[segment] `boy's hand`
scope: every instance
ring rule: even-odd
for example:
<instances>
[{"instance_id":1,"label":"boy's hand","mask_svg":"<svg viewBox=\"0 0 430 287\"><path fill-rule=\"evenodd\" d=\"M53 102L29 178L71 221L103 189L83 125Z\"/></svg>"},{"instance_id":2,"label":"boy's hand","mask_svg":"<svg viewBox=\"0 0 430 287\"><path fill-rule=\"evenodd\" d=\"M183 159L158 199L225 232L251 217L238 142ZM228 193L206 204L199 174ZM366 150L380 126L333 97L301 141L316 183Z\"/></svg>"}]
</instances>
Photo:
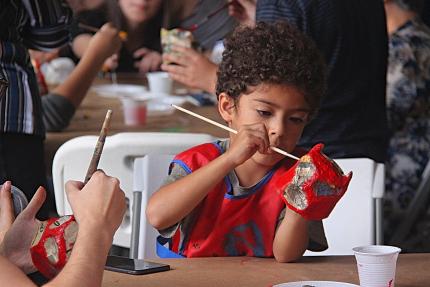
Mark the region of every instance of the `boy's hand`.
<instances>
[{"instance_id":1,"label":"boy's hand","mask_svg":"<svg viewBox=\"0 0 430 287\"><path fill-rule=\"evenodd\" d=\"M138 68L140 73L144 73L152 71L156 71L159 70L162 61L162 57L160 53L146 48L140 48L134 52L133 56L137 59L134 64L134 67Z\"/></svg>"},{"instance_id":2,"label":"boy's hand","mask_svg":"<svg viewBox=\"0 0 430 287\"><path fill-rule=\"evenodd\" d=\"M230 157L236 166L240 165L254 155L257 151L263 154L268 152L270 147L270 143L265 125L261 123L255 123L257 124L244 125L241 127L238 133L232 140L229 148L226 154Z\"/></svg>"},{"instance_id":3,"label":"boy's hand","mask_svg":"<svg viewBox=\"0 0 430 287\"><path fill-rule=\"evenodd\" d=\"M168 72L171 78L193 89L200 89L214 94L215 92L217 65L210 61L207 57L191 48L184 47L176 45L172 45L172 52L174 53L163 54L163 61L173 63L175 64L164 64L160 67L165 71Z\"/></svg>"},{"instance_id":4,"label":"boy's hand","mask_svg":"<svg viewBox=\"0 0 430 287\"><path fill-rule=\"evenodd\" d=\"M30 254L31 243L33 239L37 229L40 225L40 221L35 218L36 215L46 198L46 190L40 186L26 208L20 213L7 232L1 245L0 246L0 254L1 254L27 274L36 271L36 269L33 264Z\"/></svg>"},{"instance_id":5,"label":"boy's hand","mask_svg":"<svg viewBox=\"0 0 430 287\"><path fill-rule=\"evenodd\" d=\"M248 27L253 27L255 24L256 12L256 8L257 0L229 0L229 2L233 2L233 4L229 6L229 14L234 17L243 25L250 26Z\"/></svg>"},{"instance_id":6,"label":"boy's hand","mask_svg":"<svg viewBox=\"0 0 430 287\"><path fill-rule=\"evenodd\" d=\"M74 181L68 181L66 184L66 191L68 199L74 214L75 218L79 225L79 232L89 230L93 231L96 230L108 232L109 237L113 235L122 221L126 208L124 192L119 188L119 179L107 176L101 171L97 171L92 176L89 182L84 186L82 182Z\"/></svg>"}]
</instances>

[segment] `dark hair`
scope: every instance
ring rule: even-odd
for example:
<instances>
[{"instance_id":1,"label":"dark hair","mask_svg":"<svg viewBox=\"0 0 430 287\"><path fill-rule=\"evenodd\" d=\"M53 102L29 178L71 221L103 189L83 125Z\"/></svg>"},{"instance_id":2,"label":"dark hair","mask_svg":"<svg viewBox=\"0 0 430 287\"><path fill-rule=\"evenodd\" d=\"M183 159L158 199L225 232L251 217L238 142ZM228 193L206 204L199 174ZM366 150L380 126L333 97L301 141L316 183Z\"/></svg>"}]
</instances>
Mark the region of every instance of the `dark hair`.
<instances>
[{"instance_id":1,"label":"dark hair","mask_svg":"<svg viewBox=\"0 0 430 287\"><path fill-rule=\"evenodd\" d=\"M424 0L394 0L395 3L401 8L405 10L412 11L417 13L421 13L423 11L424 5Z\"/></svg>"},{"instance_id":2,"label":"dark hair","mask_svg":"<svg viewBox=\"0 0 430 287\"><path fill-rule=\"evenodd\" d=\"M292 85L299 89L304 95L311 109L310 117L318 110L321 98L325 91L326 81L325 65L321 55L313 42L293 26L285 22L278 22L271 24L261 22L254 27L238 27L226 41L223 57L217 75L216 95L225 92L237 102L242 93L247 93L249 88L265 83L270 84Z\"/></svg>"}]
</instances>

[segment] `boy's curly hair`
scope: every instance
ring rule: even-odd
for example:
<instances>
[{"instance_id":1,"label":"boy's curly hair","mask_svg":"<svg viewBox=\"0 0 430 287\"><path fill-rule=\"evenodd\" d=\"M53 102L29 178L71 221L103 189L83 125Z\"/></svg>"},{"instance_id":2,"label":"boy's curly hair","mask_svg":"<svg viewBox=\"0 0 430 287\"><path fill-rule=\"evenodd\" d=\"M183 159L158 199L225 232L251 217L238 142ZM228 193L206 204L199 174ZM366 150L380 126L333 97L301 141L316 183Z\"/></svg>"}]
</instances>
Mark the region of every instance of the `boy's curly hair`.
<instances>
[{"instance_id":1,"label":"boy's curly hair","mask_svg":"<svg viewBox=\"0 0 430 287\"><path fill-rule=\"evenodd\" d=\"M296 28L285 22L278 22L271 24L260 22L254 28L244 27L238 27L226 41L222 60L217 73L216 94L227 93L236 103L242 93L247 93L249 88L265 83L296 86L304 95L311 109L310 117L314 116L318 109L321 98L325 91L326 79L325 65L322 57L314 43Z\"/></svg>"}]
</instances>

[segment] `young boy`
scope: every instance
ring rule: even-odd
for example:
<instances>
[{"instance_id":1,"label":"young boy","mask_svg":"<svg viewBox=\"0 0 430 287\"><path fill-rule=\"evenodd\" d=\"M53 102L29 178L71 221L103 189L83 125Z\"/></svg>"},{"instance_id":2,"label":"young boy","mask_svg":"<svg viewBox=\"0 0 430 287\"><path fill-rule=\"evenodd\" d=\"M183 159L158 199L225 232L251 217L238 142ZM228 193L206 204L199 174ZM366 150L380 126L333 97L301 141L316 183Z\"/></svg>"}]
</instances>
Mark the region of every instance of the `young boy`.
<instances>
[{"instance_id":1,"label":"young boy","mask_svg":"<svg viewBox=\"0 0 430 287\"><path fill-rule=\"evenodd\" d=\"M237 29L227 41L222 62L219 68L217 85L218 109L228 126L238 131L238 134L230 134L229 140L197 146L176 156L171 166L167 184L161 187L150 199L146 212L150 223L165 237L171 238L170 250L184 257L211 256L248 256L275 257L278 262L289 262L300 258L306 249L324 250L327 246L321 221L310 222L288 208L276 190L273 179L293 166L295 161L272 151L271 146L277 147L297 156L304 155L303 151L296 149L296 145L306 124L316 112L325 87L325 66L314 44L296 29L286 23L267 24L259 23L253 28L242 27Z\"/></svg>"}]
</instances>

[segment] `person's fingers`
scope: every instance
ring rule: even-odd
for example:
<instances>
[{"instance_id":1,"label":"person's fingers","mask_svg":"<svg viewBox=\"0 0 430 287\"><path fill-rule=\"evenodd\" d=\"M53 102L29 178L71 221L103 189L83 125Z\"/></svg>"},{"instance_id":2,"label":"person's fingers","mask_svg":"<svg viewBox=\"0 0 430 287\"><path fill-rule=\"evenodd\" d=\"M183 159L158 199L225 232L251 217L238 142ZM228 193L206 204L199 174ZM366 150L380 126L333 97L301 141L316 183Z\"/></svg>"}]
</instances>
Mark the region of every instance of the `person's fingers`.
<instances>
[{"instance_id":1,"label":"person's fingers","mask_svg":"<svg viewBox=\"0 0 430 287\"><path fill-rule=\"evenodd\" d=\"M159 57L154 57L152 60L150 67L151 72L152 71L155 71L159 69L160 64L160 60Z\"/></svg>"},{"instance_id":2,"label":"person's fingers","mask_svg":"<svg viewBox=\"0 0 430 287\"><path fill-rule=\"evenodd\" d=\"M80 190L84 187L84 183L80 181L78 181L70 180L66 182L66 189L79 190ZM104 172L101 170L99 170L95 172Z\"/></svg>"},{"instance_id":3,"label":"person's fingers","mask_svg":"<svg viewBox=\"0 0 430 287\"><path fill-rule=\"evenodd\" d=\"M2 186L0 193L0 219L12 223L14 219L14 211L12 198L11 191L11 183L10 181L6 181Z\"/></svg>"},{"instance_id":4,"label":"person's fingers","mask_svg":"<svg viewBox=\"0 0 430 287\"><path fill-rule=\"evenodd\" d=\"M187 47L186 47L179 45L172 45L171 50L172 48L172 51L180 54L187 55L192 55L196 53L197 53L194 49Z\"/></svg>"},{"instance_id":5,"label":"person's fingers","mask_svg":"<svg viewBox=\"0 0 430 287\"><path fill-rule=\"evenodd\" d=\"M175 81L179 82L188 86L192 88L194 88L194 84L193 86L191 82L189 82L188 78L183 75L179 74L175 74L169 73L169 76Z\"/></svg>"},{"instance_id":6,"label":"person's fingers","mask_svg":"<svg viewBox=\"0 0 430 287\"><path fill-rule=\"evenodd\" d=\"M36 215L39 210L43 204L46 198L46 189L40 186L35 193L32 198L28 205L21 213L18 217L23 216L27 217L28 218L35 218Z\"/></svg>"},{"instance_id":7,"label":"person's fingers","mask_svg":"<svg viewBox=\"0 0 430 287\"><path fill-rule=\"evenodd\" d=\"M118 30L114 27L112 23L108 22L109 23L106 23L101 27L97 33L103 33L112 37L118 34Z\"/></svg>"},{"instance_id":8,"label":"person's fingers","mask_svg":"<svg viewBox=\"0 0 430 287\"><path fill-rule=\"evenodd\" d=\"M165 56L165 61L174 63L181 66L188 66L191 62L189 58L186 54L174 53L173 53Z\"/></svg>"},{"instance_id":9,"label":"person's fingers","mask_svg":"<svg viewBox=\"0 0 430 287\"><path fill-rule=\"evenodd\" d=\"M146 48L141 48L137 50L133 53L133 57L136 58L140 58L146 55L150 52L150 50Z\"/></svg>"},{"instance_id":10,"label":"person's fingers","mask_svg":"<svg viewBox=\"0 0 430 287\"><path fill-rule=\"evenodd\" d=\"M180 75L184 75L185 73L185 68L181 66L177 65L170 65L163 64L162 67L162 69L172 75L176 75L176 76Z\"/></svg>"},{"instance_id":11,"label":"person's fingers","mask_svg":"<svg viewBox=\"0 0 430 287\"><path fill-rule=\"evenodd\" d=\"M150 65L150 59L146 57L141 60L136 62L135 65L139 70L140 72L145 73L149 71Z\"/></svg>"}]
</instances>

